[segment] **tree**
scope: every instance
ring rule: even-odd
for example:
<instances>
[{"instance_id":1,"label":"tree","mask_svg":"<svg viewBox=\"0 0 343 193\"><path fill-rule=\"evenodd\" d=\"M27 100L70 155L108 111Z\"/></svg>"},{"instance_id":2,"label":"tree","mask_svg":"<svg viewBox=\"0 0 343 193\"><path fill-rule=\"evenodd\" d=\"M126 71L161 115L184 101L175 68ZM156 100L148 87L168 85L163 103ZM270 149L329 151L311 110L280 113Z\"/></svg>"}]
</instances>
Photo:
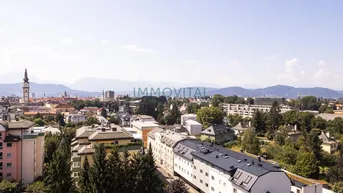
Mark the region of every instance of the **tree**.
<instances>
[{"instance_id":1,"label":"tree","mask_svg":"<svg viewBox=\"0 0 343 193\"><path fill-rule=\"evenodd\" d=\"M219 94L215 94L212 98L211 102L212 106L217 107L219 107L219 104L224 102L224 97L223 96Z\"/></svg>"},{"instance_id":2,"label":"tree","mask_svg":"<svg viewBox=\"0 0 343 193\"><path fill-rule=\"evenodd\" d=\"M26 189L27 192L34 193L43 193L48 191L44 183L45 182L39 181L37 181L29 185Z\"/></svg>"},{"instance_id":3,"label":"tree","mask_svg":"<svg viewBox=\"0 0 343 193\"><path fill-rule=\"evenodd\" d=\"M269 137L272 138L275 133L275 132L279 127L281 125L282 119L280 112L280 108L279 105L275 100L272 105L271 109L268 115L268 122L267 120L268 125L268 129Z\"/></svg>"},{"instance_id":4,"label":"tree","mask_svg":"<svg viewBox=\"0 0 343 193\"><path fill-rule=\"evenodd\" d=\"M253 154L258 155L260 151L260 144L259 140L256 135L255 131L252 129L249 129L245 130L242 140L242 149L248 152L249 153Z\"/></svg>"},{"instance_id":5,"label":"tree","mask_svg":"<svg viewBox=\"0 0 343 193\"><path fill-rule=\"evenodd\" d=\"M257 134L262 134L266 132L266 117L264 113L258 110L256 110L253 115L253 119L252 124L253 122L253 127L254 127Z\"/></svg>"},{"instance_id":6,"label":"tree","mask_svg":"<svg viewBox=\"0 0 343 193\"><path fill-rule=\"evenodd\" d=\"M325 130L327 126L327 124L326 120L318 116L318 117L313 118L311 122L311 127L314 128L318 128L322 130Z\"/></svg>"},{"instance_id":7,"label":"tree","mask_svg":"<svg viewBox=\"0 0 343 193\"><path fill-rule=\"evenodd\" d=\"M177 180L173 180L167 187L166 185L165 192L166 193L187 193L189 188L186 185L182 180L178 179L175 179Z\"/></svg>"},{"instance_id":8,"label":"tree","mask_svg":"<svg viewBox=\"0 0 343 193\"><path fill-rule=\"evenodd\" d=\"M53 153L53 158L47 166L46 171L46 176L45 181L44 181L50 193L69 193L73 192L74 188L74 182L71 176L72 172L71 171L71 163L70 158L66 152L61 148L59 148Z\"/></svg>"},{"instance_id":9,"label":"tree","mask_svg":"<svg viewBox=\"0 0 343 193\"><path fill-rule=\"evenodd\" d=\"M339 117L336 117L334 120L328 121L327 125L327 129L332 132L334 133L338 133L343 134L343 118Z\"/></svg>"},{"instance_id":10,"label":"tree","mask_svg":"<svg viewBox=\"0 0 343 193\"><path fill-rule=\"evenodd\" d=\"M342 146L340 150L340 155L337 160L335 166L330 168L327 174L327 175L329 182L333 183L338 182L342 182L343 180L343 161Z\"/></svg>"},{"instance_id":11,"label":"tree","mask_svg":"<svg viewBox=\"0 0 343 193\"><path fill-rule=\"evenodd\" d=\"M35 118L37 119L34 119L35 124L38 126L42 126L46 125L46 123L43 119L39 118Z\"/></svg>"},{"instance_id":12,"label":"tree","mask_svg":"<svg viewBox=\"0 0 343 193\"><path fill-rule=\"evenodd\" d=\"M298 125L298 112L294 110L290 110L292 111L288 111L282 114L282 117L283 121L285 124Z\"/></svg>"},{"instance_id":13,"label":"tree","mask_svg":"<svg viewBox=\"0 0 343 193\"><path fill-rule=\"evenodd\" d=\"M107 118L107 112L105 108L102 108L101 112L101 116L103 116L103 117Z\"/></svg>"},{"instance_id":14,"label":"tree","mask_svg":"<svg viewBox=\"0 0 343 193\"><path fill-rule=\"evenodd\" d=\"M294 170L295 173L301 176L308 178L316 178L318 177L319 169L318 161L316 158L315 154L312 152L301 150L297 157L297 160L293 170Z\"/></svg>"},{"instance_id":15,"label":"tree","mask_svg":"<svg viewBox=\"0 0 343 193\"><path fill-rule=\"evenodd\" d=\"M5 179L0 182L0 192L3 193L17 193L21 192L20 190L21 188L18 182L11 182Z\"/></svg>"},{"instance_id":16,"label":"tree","mask_svg":"<svg viewBox=\"0 0 343 193\"><path fill-rule=\"evenodd\" d=\"M122 182L124 182L122 189L123 191L121 192L129 193L133 193L134 191L135 184L136 182L134 180L137 175L137 170L131 165L138 165L136 164L132 164L132 158L130 161L130 155L126 149L123 153L121 157L121 167L125 175L122 176Z\"/></svg>"},{"instance_id":17,"label":"tree","mask_svg":"<svg viewBox=\"0 0 343 193\"><path fill-rule=\"evenodd\" d=\"M64 116L60 113L57 113L56 116L55 121L56 119L56 123L57 123L61 126L65 126Z\"/></svg>"},{"instance_id":18,"label":"tree","mask_svg":"<svg viewBox=\"0 0 343 193\"><path fill-rule=\"evenodd\" d=\"M89 117L89 119L88 117L85 123L85 125L90 126L96 124L100 124L100 123L97 118L93 117Z\"/></svg>"},{"instance_id":19,"label":"tree","mask_svg":"<svg viewBox=\"0 0 343 193\"><path fill-rule=\"evenodd\" d=\"M188 104L186 109L187 113L192 114L196 114L199 109L201 108L200 105L199 105L196 103L190 103Z\"/></svg>"},{"instance_id":20,"label":"tree","mask_svg":"<svg viewBox=\"0 0 343 193\"><path fill-rule=\"evenodd\" d=\"M38 118L43 119L44 119L44 118L38 111L38 113L34 115L33 119L40 119Z\"/></svg>"},{"instance_id":21,"label":"tree","mask_svg":"<svg viewBox=\"0 0 343 193\"><path fill-rule=\"evenodd\" d=\"M243 122L244 118L243 120L243 117L237 114L229 114L227 117L229 123L231 127L233 127L237 125L238 123Z\"/></svg>"},{"instance_id":22,"label":"tree","mask_svg":"<svg viewBox=\"0 0 343 193\"><path fill-rule=\"evenodd\" d=\"M122 193L123 191L124 183L126 182L122 181L122 176L126 175L128 175L123 172L123 168L121 168L122 165L119 153L117 148L116 147L112 150L111 154L108 159L108 166L107 171L108 169L108 174L107 174L109 185L108 183L109 189L110 190L112 190L111 193Z\"/></svg>"},{"instance_id":23,"label":"tree","mask_svg":"<svg viewBox=\"0 0 343 193\"><path fill-rule=\"evenodd\" d=\"M49 163L52 159L53 158L53 154L57 149L59 145L61 138L61 136L59 135L54 135L50 133L49 133L45 135L45 143L44 147L45 151L45 163Z\"/></svg>"},{"instance_id":24,"label":"tree","mask_svg":"<svg viewBox=\"0 0 343 193\"><path fill-rule=\"evenodd\" d=\"M305 96L300 99L300 109L303 110L318 110L321 104L319 103L321 102L318 102L317 98L313 96Z\"/></svg>"},{"instance_id":25,"label":"tree","mask_svg":"<svg viewBox=\"0 0 343 193\"><path fill-rule=\"evenodd\" d=\"M94 192L93 182L91 180L90 172L90 168L87 156L86 155L83 165L83 167L80 173L79 185L80 189L80 193L89 193Z\"/></svg>"},{"instance_id":26,"label":"tree","mask_svg":"<svg viewBox=\"0 0 343 193\"><path fill-rule=\"evenodd\" d=\"M343 182L336 182L338 183L334 183L333 187L333 191L336 193L343 193Z\"/></svg>"},{"instance_id":27,"label":"tree","mask_svg":"<svg viewBox=\"0 0 343 193\"><path fill-rule=\"evenodd\" d=\"M275 135L274 140L277 144L281 146L285 145L287 137L288 137L288 132L286 127L282 126L281 125L278 131L277 131Z\"/></svg>"},{"instance_id":28,"label":"tree","mask_svg":"<svg viewBox=\"0 0 343 193\"><path fill-rule=\"evenodd\" d=\"M152 151L151 144L148 146L150 146L148 151L146 155L141 156L141 155L136 156L136 161L134 165L134 169L135 168L137 172L136 181L137 188L135 192L138 193L162 193L163 189L162 188L162 183L156 172L156 169L153 155Z\"/></svg>"},{"instance_id":29,"label":"tree","mask_svg":"<svg viewBox=\"0 0 343 193\"><path fill-rule=\"evenodd\" d=\"M106 158L106 150L104 144L97 144L95 147L95 152L93 156L93 162L94 160L93 166L91 169L91 179L94 184L96 192L99 193L105 193L109 191L108 186L108 171L107 169L108 165L108 161Z\"/></svg>"},{"instance_id":30,"label":"tree","mask_svg":"<svg viewBox=\"0 0 343 193\"><path fill-rule=\"evenodd\" d=\"M200 109L197 113L197 117L198 121L202 124L204 128L208 128L210 126L214 124L222 124L223 120L223 114L221 110L219 108L211 106L212 107L205 107Z\"/></svg>"},{"instance_id":31,"label":"tree","mask_svg":"<svg viewBox=\"0 0 343 193\"><path fill-rule=\"evenodd\" d=\"M300 129L301 131L309 133L310 132L312 128L311 127L312 120L315 118L313 114L308 112L301 112L297 115L299 116Z\"/></svg>"}]
</instances>

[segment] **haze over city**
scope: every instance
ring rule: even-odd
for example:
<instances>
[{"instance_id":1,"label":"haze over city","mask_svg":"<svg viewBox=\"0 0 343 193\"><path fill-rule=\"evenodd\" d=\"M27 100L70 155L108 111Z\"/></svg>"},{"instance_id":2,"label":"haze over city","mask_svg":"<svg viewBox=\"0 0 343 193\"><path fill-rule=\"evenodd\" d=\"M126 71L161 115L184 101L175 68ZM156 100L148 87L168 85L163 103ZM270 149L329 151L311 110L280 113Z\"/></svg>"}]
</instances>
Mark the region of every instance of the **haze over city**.
<instances>
[{"instance_id":1,"label":"haze over city","mask_svg":"<svg viewBox=\"0 0 343 193\"><path fill-rule=\"evenodd\" d=\"M31 77L41 82L72 84L82 78L93 77L131 81L201 83L205 82L223 87L230 86L262 87L279 84L295 86L319 86L337 89L341 89L339 72L343 70L342 59L342 8L343 2L339 1L271 1L200 1L103 1L84 1L3 1L0 7L0 17L6 18L0 21L0 77L8 77L19 73L22 78L23 68L28 68Z\"/></svg>"}]
</instances>

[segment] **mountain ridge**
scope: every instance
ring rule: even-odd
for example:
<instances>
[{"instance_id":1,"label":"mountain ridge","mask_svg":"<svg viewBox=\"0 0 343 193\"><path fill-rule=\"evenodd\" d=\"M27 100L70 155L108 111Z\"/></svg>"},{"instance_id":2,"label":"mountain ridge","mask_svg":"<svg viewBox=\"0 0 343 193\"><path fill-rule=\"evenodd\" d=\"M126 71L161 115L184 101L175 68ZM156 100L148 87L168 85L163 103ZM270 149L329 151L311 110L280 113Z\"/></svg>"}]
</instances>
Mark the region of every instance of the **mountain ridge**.
<instances>
[{"instance_id":1,"label":"mountain ridge","mask_svg":"<svg viewBox=\"0 0 343 193\"><path fill-rule=\"evenodd\" d=\"M224 96L230 96L235 95L245 97L273 97L296 98L299 94L302 96L306 96L310 95L318 97L329 98L343 98L343 91L337 90L321 87L296 87L285 85L275 85L269 87L253 89L247 89L239 86L235 86L220 88L193 86L193 88L205 88L205 95L212 96L215 94L220 94ZM102 96L102 88L98 86L100 92L96 92L86 91L79 89L74 89L66 86L62 84L43 84L31 82L30 85L31 89L30 92L35 93L36 97L51 96L55 97L60 95L65 92L72 96L88 97L93 96ZM22 83L10 83L8 84L0 84L0 96L7 96L11 95L22 96ZM131 91L117 91L117 88L113 88L114 91L119 94L128 94L134 97L133 87ZM144 86L144 83L141 83L143 88L159 88L152 85L152 84ZM176 86L173 88L184 88L186 87L180 86Z\"/></svg>"}]
</instances>

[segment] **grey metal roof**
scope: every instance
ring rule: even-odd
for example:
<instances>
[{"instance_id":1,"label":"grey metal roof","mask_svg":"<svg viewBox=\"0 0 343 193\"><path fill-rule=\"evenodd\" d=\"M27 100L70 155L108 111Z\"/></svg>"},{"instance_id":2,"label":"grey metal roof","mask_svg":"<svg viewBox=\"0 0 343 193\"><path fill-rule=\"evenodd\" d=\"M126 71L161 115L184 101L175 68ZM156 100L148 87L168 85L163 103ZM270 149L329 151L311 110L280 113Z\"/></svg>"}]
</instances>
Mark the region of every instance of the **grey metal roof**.
<instances>
[{"instance_id":1,"label":"grey metal roof","mask_svg":"<svg viewBox=\"0 0 343 193\"><path fill-rule=\"evenodd\" d=\"M229 127L225 125L221 124L219 125L215 125L211 126L200 133L202 134L209 135L213 136L222 134L233 133L234 131Z\"/></svg>"},{"instance_id":2,"label":"grey metal roof","mask_svg":"<svg viewBox=\"0 0 343 193\"><path fill-rule=\"evenodd\" d=\"M174 153L185 158L192 161L195 157L209 163L213 166L225 171L233 176L239 171L246 172L245 178L241 179L239 178L235 184L249 191L254 183L240 183L246 180L247 176L252 177L251 181L257 180L257 178L261 176L270 172L282 172L279 166L268 163L246 155L242 153L239 153L217 145L212 145L211 143L203 142L198 140L190 139L186 139L179 142L173 149Z\"/></svg>"}]
</instances>

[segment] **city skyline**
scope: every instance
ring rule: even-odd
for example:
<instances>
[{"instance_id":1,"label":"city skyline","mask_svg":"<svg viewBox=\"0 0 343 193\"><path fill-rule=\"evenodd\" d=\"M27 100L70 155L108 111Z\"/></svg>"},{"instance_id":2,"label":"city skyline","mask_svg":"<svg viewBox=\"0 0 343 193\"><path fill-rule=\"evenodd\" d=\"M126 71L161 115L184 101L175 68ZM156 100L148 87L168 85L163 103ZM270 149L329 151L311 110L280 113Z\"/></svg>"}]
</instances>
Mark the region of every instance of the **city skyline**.
<instances>
[{"instance_id":1,"label":"city skyline","mask_svg":"<svg viewBox=\"0 0 343 193\"><path fill-rule=\"evenodd\" d=\"M162 3L158 1L131 2L127 1L107 1L102 4L91 1L62 1L51 3L40 1L23 2L19 5L11 1L6 1L0 8L0 16L7 19L0 22L0 76L10 73L22 73L26 67L31 77L37 77L41 80L59 83L72 83L82 78L93 77L131 81L170 82L204 82L218 85L222 87L233 86L257 85L254 87L263 87L280 84L299 87L306 86L318 86L339 89L343 88L339 83L339 71L343 69L340 51L343 47L339 43L343 39L340 35L343 29L339 24L342 18L339 8L343 3L339 1L329 1L321 2L303 1L273 2L275 1L251 2L218 1L214 4L203 1L166 1Z\"/></svg>"}]
</instances>

